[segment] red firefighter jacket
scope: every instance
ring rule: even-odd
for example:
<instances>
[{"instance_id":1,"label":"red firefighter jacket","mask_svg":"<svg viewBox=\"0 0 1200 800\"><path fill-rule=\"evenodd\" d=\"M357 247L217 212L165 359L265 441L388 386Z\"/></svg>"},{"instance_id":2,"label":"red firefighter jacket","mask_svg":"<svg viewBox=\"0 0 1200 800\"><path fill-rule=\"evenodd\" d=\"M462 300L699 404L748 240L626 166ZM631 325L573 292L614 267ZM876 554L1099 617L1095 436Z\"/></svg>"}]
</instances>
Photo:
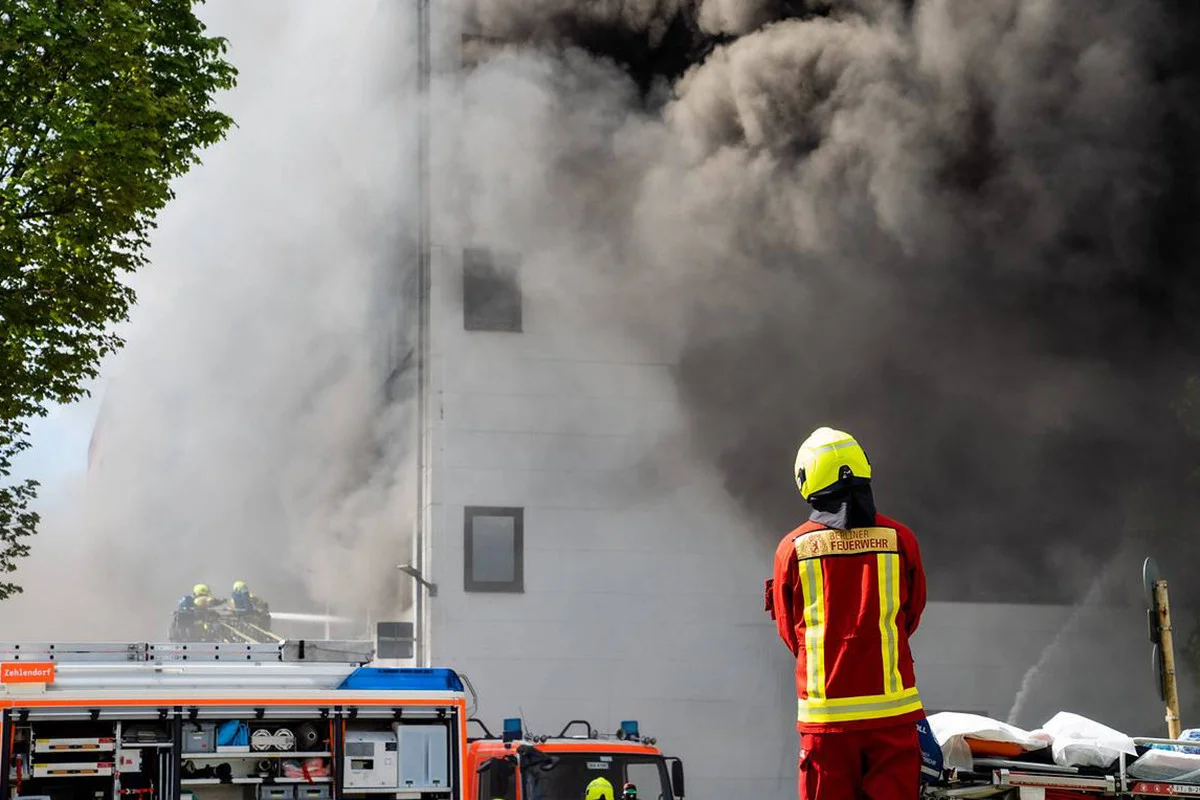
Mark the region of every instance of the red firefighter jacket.
<instances>
[{"instance_id":1,"label":"red firefighter jacket","mask_svg":"<svg viewBox=\"0 0 1200 800\"><path fill-rule=\"evenodd\" d=\"M865 729L916 721L924 715L916 685L908 637L916 630L926 602L926 583L916 538L908 527L878 514L875 527L840 531L809 521L783 538L775 555L773 578L767 582L767 609L776 621L780 637L797 658L796 676L799 701L798 729L803 732L827 732Z\"/></svg>"}]
</instances>

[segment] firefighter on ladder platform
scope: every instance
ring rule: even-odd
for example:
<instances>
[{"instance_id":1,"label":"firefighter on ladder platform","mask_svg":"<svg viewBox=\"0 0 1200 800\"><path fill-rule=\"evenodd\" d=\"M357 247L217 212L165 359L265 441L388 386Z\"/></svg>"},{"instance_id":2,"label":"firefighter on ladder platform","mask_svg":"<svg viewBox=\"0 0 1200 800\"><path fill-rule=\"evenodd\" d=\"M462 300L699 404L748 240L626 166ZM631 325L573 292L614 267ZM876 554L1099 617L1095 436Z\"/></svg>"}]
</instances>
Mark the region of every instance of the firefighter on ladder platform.
<instances>
[{"instance_id":1,"label":"firefighter on ladder platform","mask_svg":"<svg viewBox=\"0 0 1200 800\"><path fill-rule=\"evenodd\" d=\"M798 729L800 734L799 791L800 800L911 800L919 796L921 760L916 723L923 718L908 640L917 627L926 602L926 585L917 542L910 528L876 513L870 485L871 467L863 450L850 434L820 427L800 447L795 464L795 478L802 496L813 507L809 520L783 538L775 555L773 577L767 581L767 606L783 640L797 659Z\"/></svg>"}]
</instances>

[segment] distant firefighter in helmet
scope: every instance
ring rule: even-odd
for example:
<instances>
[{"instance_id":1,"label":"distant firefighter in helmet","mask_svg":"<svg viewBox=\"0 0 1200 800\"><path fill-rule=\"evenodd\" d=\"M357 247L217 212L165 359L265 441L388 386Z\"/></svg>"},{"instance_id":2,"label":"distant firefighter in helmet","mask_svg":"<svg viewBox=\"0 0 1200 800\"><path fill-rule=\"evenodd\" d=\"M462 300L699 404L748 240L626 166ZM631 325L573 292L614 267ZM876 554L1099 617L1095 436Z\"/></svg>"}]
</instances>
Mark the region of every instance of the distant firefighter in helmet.
<instances>
[{"instance_id":1,"label":"distant firefighter in helmet","mask_svg":"<svg viewBox=\"0 0 1200 800\"><path fill-rule=\"evenodd\" d=\"M205 584L199 583L194 585L192 592L192 607L201 609L211 607L216 604L210 588Z\"/></svg>"},{"instance_id":2,"label":"distant firefighter in helmet","mask_svg":"<svg viewBox=\"0 0 1200 800\"><path fill-rule=\"evenodd\" d=\"M238 580L233 585L230 597L230 600L235 610L241 612L250 612L254 610L251 593L247 585L244 581Z\"/></svg>"},{"instance_id":3,"label":"distant firefighter in helmet","mask_svg":"<svg viewBox=\"0 0 1200 800\"><path fill-rule=\"evenodd\" d=\"M587 786L585 791L584 800L616 800L613 785L605 778L599 777L592 780Z\"/></svg>"},{"instance_id":4,"label":"distant firefighter in helmet","mask_svg":"<svg viewBox=\"0 0 1200 800\"><path fill-rule=\"evenodd\" d=\"M812 508L808 521L783 538L775 555L773 577L767 581L767 609L776 622L780 636L797 660L798 728L800 734L799 793L801 800L864 798L871 800L910 800L920 794L921 757L916 724L924 715L914 676L909 638L916 630L926 603L926 583L917 541L909 527L876 512L871 487L872 470L864 450L850 434L822 426L799 447L793 474L802 496Z\"/></svg>"}]
</instances>

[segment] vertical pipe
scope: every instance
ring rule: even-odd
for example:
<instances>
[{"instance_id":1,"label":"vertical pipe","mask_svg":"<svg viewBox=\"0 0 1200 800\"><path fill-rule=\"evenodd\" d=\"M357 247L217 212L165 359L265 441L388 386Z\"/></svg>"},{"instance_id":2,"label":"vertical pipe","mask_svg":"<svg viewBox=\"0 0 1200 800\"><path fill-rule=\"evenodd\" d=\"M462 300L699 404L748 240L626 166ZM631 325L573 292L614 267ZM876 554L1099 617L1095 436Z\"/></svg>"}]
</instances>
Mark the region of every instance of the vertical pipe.
<instances>
[{"instance_id":1,"label":"vertical pipe","mask_svg":"<svg viewBox=\"0 0 1200 800\"><path fill-rule=\"evenodd\" d=\"M7 798L11 795L9 790L10 778L10 772L15 756L13 752L13 743L15 736L15 724L12 710L4 710L0 716L0 798Z\"/></svg>"},{"instance_id":2,"label":"vertical pipe","mask_svg":"<svg viewBox=\"0 0 1200 800\"><path fill-rule=\"evenodd\" d=\"M333 800L341 800L344 792L345 739L346 725L339 708L335 710L331 718L331 745L332 757L335 767L333 789Z\"/></svg>"},{"instance_id":3,"label":"vertical pipe","mask_svg":"<svg viewBox=\"0 0 1200 800\"><path fill-rule=\"evenodd\" d=\"M1178 691L1168 597L1167 581L1159 580L1154 583L1154 597L1160 635L1164 693L1166 705L1166 719L1169 739L1178 739L1181 733L1181 724L1179 716L1179 706Z\"/></svg>"},{"instance_id":4,"label":"vertical pipe","mask_svg":"<svg viewBox=\"0 0 1200 800\"><path fill-rule=\"evenodd\" d=\"M417 0L418 57L417 164L418 221L417 242L418 327L417 380L418 410L416 510L413 549L413 563L419 575L426 576L426 558L429 491L429 394L431 253L430 196L430 134L429 101L431 63L430 54L430 0ZM414 630L416 641L416 664L421 666L426 664L428 656L425 617L426 592L421 582L414 580Z\"/></svg>"},{"instance_id":5,"label":"vertical pipe","mask_svg":"<svg viewBox=\"0 0 1200 800\"><path fill-rule=\"evenodd\" d=\"M180 800L182 792L182 754L183 730L182 707L176 706L171 721L172 746L170 750L171 780L168 797L172 800Z\"/></svg>"},{"instance_id":6,"label":"vertical pipe","mask_svg":"<svg viewBox=\"0 0 1200 800\"><path fill-rule=\"evenodd\" d=\"M113 757L113 769L112 773L113 785L113 796L114 800L118 800L121 796L121 775L119 753L120 755L123 730L122 722L119 720L114 721L114 737L115 741Z\"/></svg>"}]
</instances>

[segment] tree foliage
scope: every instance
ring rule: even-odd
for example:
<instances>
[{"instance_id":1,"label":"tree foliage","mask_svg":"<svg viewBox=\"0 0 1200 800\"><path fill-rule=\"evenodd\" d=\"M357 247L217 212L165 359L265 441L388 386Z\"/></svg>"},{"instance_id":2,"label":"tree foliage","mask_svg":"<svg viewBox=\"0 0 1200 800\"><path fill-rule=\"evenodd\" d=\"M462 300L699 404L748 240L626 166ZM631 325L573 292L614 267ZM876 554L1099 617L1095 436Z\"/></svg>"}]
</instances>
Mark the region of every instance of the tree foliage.
<instances>
[{"instance_id":1,"label":"tree foliage","mask_svg":"<svg viewBox=\"0 0 1200 800\"><path fill-rule=\"evenodd\" d=\"M10 476L13 457L28 445L26 419L45 414L47 404L71 402L84 394L87 380L96 376L100 360L122 344L112 326L126 318L135 294L121 279L146 264L146 248L157 214L173 196L171 182L198 163L201 150L223 138L233 121L213 106L216 93L234 86L236 71L225 59L226 41L206 34L190 0L3 0L0 4L0 480ZM12 573L39 521L29 507L37 485L29 481L0 487L0 572ZM0 582L0 599L20 589L11 582Z\"/></svg>"}]
</instances>

